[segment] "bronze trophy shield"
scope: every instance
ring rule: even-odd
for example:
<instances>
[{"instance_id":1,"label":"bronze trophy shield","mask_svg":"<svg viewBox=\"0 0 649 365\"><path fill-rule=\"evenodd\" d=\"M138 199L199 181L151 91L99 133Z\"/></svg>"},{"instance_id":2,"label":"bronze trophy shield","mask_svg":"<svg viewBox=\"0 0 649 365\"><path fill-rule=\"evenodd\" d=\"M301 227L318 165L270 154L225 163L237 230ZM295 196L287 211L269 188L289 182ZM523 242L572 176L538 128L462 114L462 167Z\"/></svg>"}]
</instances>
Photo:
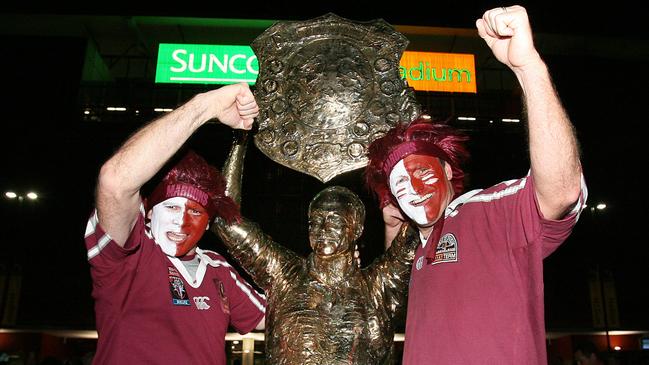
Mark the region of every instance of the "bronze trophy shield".
<instances>
[{"instance_id":1,"label":"bronze trophy shield","mask_svg":"<svg viewBox=\"0 0 649 365\"><path fill-rule=\"evenodd\" d=\"M259 73L257 82L256 97L260 107L259 130L254 139L257 147L273 161L326 182L339 174L363 167L367 164L366 150L369 143L383 135L398 123L414 119L421 112L413 92L399 75L399 60L408 43L407 39L382 19L365 22L354 22L331 13L311 20L279 22L269 28L252 42L252 47L259 60Z\"/></svg>"}]
</instances>

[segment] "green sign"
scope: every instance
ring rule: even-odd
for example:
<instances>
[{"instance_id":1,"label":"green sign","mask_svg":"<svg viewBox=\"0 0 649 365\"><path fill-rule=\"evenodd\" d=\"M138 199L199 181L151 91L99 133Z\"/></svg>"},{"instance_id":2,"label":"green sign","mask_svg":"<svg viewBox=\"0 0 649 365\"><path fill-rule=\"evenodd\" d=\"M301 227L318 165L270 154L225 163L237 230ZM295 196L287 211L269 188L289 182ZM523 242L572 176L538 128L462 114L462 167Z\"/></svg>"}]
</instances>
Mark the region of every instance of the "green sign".
<instances>
[{"instance_id":1,"label":"green sign","mask_svg":"<svg viewBox=\"0 0 649 365\"><path fill-rule=\"evenodd\" d=\"M190 83L213 84L229 84L243 82L254 84L258 75L259 67L257 58L250 46L222 45L163 44L159 46L155 83Z\"/></svg>"}]
</instances>

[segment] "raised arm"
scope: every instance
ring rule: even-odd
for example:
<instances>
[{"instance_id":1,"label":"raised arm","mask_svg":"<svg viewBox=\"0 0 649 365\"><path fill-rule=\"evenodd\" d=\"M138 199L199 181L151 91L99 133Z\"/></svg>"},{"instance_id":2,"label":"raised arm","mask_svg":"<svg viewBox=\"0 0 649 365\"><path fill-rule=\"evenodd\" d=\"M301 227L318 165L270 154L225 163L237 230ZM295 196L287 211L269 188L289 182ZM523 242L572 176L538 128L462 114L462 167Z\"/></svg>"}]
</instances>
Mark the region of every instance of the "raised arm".
<instances>
[{"instance_id":1,"label":"raised arm","mask_svg":"<svg viewBox=\"0 0 649 365\"><path fill-rule=\"evenodd\" d=\"M228 224L222 219L217 218L212 226L211 230L218 235L226 246L229 252L252 277L256 284L268 292L271 286L286 287L281 282L283 275L291 266L299 263L301 259L291 251L274 242L271 237L265 234L258 225L243 218L238 223ZM235 140L222 170L226 181L226 195L232 198L236 203L241 204L241 195L243 171L243 167L248 139L247 132L235 135Z\"/></svg>"},{"instance_id":2,"label":"raised arm","mask_svg":"<svg viewBox=\"0 0 649 365\"><path fill-rule=\"evenodd\" d=\"M140 203L140 189L180 148L199 127L209 120L215 118L222 123L235 128L250 129L254 118L258 113L258 107L247 84L234 84L197 95L179 108L152 122L131 136L101 168L96 193L96 204L99 220L106 231L118 244L123 245L136 221Z\"/></svg>"},{"instance_id":3,"label":"raised arm","mask_svg":"<svg viewBox=\"0 0 649 365\"><path fill-rule=\"evenodd\" d=\"M553 85L548 69L534 46L531 28L526 10L519 5L506 7L496 8L485 12L482 18L477 20L476 24L479 34L491 49L498 60L508 66L515 74L522 88L524 95L524 103L527 113L531 167L531 173L534 178L537 198L544 217L548 219L560 219L578 199L580 192L581 167L579 159L578 145L573 127Z\"/></svg>"}]
</instances>

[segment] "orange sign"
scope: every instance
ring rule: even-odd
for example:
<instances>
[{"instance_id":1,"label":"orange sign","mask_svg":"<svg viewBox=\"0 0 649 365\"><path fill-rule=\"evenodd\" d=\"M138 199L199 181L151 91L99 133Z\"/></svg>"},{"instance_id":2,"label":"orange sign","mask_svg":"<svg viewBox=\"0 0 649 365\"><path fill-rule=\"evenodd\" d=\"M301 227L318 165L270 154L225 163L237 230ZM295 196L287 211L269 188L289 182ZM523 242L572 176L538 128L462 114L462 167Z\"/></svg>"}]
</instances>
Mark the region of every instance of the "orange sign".
<instances>
[{"instance_id":1,"label":"orange sign","mask_svg":"<svg viewBox=\"0 0 649 365\"><path fill-rule=\"evenodd\" d=\"M438 53L406 51L402 56L400 63L400 74L402 78L407 80L408 84L416 90L427 91L459 92L476 93L475 63L474 55L470 54Z\"/></svg>"}]
</instances>

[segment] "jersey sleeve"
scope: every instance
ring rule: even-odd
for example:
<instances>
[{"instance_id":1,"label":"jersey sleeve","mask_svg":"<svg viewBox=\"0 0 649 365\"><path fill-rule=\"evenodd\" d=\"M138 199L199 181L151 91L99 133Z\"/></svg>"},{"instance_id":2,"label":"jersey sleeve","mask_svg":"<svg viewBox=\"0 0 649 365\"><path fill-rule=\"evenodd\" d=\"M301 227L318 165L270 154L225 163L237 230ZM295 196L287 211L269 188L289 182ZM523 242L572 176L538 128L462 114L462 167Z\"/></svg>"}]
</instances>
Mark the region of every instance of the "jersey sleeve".
<instances>
[{"instance_id":1,"label":"jersey sleeve","mask_svg":"<svg viewBox=\"0 0 649 365\"><path fill-rule=\"evenodd\" d=\"M570 235L578 219L581 212L584 208L587 196L587 189L582 175L581 182L581 193L573 208L561 219L554 220L543 217L535 191L535 181L530 173L528 176L518 181L511 186L522 186L520 192L516 193L514 199L502 199L506 206L512 204L508 213L510 217L506 220L508 224L508 237L520 237L524 239L514 241L514 245L521 241L528 245L540 245L542 257L546 257L556 250Z\"/></svg>"},{"instance_id":2,"label":"jersey sleeve","mask_svg":"<svg viewBox=\"0 0 649 365\"><path fill-rule=\"evenodd\" d=\"M88 221L84 239L87 252L87 258L90 265L92 278L95 285L103 285L115 278L114 271L123 268L124 260L140 251L145 235L144 230L145 226L144 221L144 209L142 205L136 223L132 229L128 238L123 247L117 244L101 226L98 217L97 210L95 209Z\"/></svg>"},{"instance_id":3,"label":"jersey sleeve","mask_svg":"<svg viewBox=\"0 0 649 365\"><path fill-rule=\"evenodd\" d=\"M225 286L226 293L229 298L230 308L230 324L241 334L247 333L254 329L264 316L267 303L265 297L259 293L239 275L232 266L224 267L226 277L222 279Z\"/></svg>"},{"instance_id":4,"label":"jersey sleeve","mask_svg":"<svg viewBox=\"0 0 649 365\"><path fill-rule=\"evenodd\" d=\"M581 213L585 207L588 191L582 174L581 179L581 192L576 202L569 212L562 218L557 220L547 219L542 215L536 194L533 191L534 204L536 212L541 222L541 240L543 243L543 258L548 256L557 249L560 244L567 239L578 220Z\"/></svg>"}]
</instances>

